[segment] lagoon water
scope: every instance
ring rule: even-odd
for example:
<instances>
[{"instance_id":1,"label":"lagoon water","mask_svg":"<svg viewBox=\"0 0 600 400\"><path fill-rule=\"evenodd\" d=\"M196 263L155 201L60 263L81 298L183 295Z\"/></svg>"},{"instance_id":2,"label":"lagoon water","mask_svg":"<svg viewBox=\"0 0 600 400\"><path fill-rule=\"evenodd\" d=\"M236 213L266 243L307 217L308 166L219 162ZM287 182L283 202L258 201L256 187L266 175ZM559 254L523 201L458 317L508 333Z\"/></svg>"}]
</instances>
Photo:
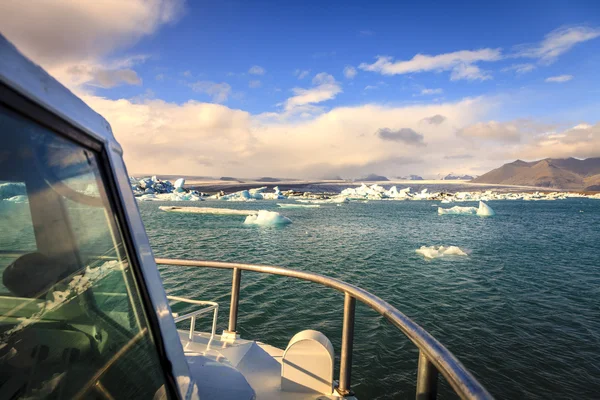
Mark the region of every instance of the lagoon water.
<instances>
[{"instance_id":1,"label":"lagoon water","mask_svg":"<svg viewBox=\"0 0 600 400\"><path fill-rule=\"evenodd\" d=\"M323 205L319 208L279 208L273 200L246 203L204 202L202 206L279 211L294 222L288 226L268 227L242 224L245 216L169 213L158 210L159 205L183 205L179 203L139 203L155 256L255 263L282 266L329 275L359 286L383 298L425 328L452 351L497 398L594 398L600 393L600 200L571 199L551 202L497 201L489 203L498 215L491 217L438 215L432 201L377 202ZM287 278L243 272L238 326L242 336L284 348L295 333L306 328L320 330L330 338L339 357L343 295L321 286ZM414 398L417 358L417 348L383 318L362 304L358 304L351 385L360 399ZM231 279L230 271L160 266L168 294L218 301L221 306L217 330L226 329ZM460 246L469 256L453 256L430 260L414 252L423 245ZM442 383L441 398L453 398L446 383ZM199 320L198 329L210 330L209 319Z\"/></svg>"}]
</instances>

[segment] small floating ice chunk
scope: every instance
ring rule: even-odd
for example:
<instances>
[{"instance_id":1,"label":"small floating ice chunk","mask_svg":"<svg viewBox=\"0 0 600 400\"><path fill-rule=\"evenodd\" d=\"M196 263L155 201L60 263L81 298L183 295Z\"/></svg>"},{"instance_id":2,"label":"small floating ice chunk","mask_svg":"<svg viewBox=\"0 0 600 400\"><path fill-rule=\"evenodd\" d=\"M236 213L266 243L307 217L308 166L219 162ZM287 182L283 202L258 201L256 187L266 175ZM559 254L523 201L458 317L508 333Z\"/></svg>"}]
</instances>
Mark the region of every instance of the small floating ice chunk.
<instances>
[{"instance_id":1,"label":"small floating ice chunk","mask_svg":"<svg viewBox=\"0 0 600 400\"><path fill-rule=\"evenodd\" d=\"M281 203L277 203L277 205L281 208L318 208L321 206L318 204L291 204Z\"/></svg>"},{"instance_id":2,"label":"small floating ice chunk","mask_svg":"<svg viewBox=\"0 0 600 400\"><path fill-rule=\"evenodd\" d=\"M270 226L283 225L293 222L288 218L276 212L264 210L260 210L257 215L250 215L245 218L244 224L250 224L266 226Z\"/></svg>"},{"instance_id":3,"label":"small floating ice chunk","mask_svg":"<svg viewBox=\"0 0 600 400\"><path fill-rule=\"evenodd\" d=\"M431 259L454 255L457 256L467 256L467 253L462 250L456 246L423 246L415 251L417 253L422 255L426 258Z\"/></svg>"},{"instance_id":4,"label":"small floating ice chunk","mask_svg":"<svg viewBox=\"0 0 600 400\"><path fill-rule=\"evenodd\" d=\"M438 207L438 214L441 215L473 215L477 214L478 209L475 207L468 207L454 206L454 207L446 209L444 208Z\"/></svg>"},{"instance_id":5,"label":"small floating ice chunk","mask_svg":"<svg viewBox=\"0 0 600 400\"><path fill-rule=\"evenodd\" d=\"M495 211L492 208L482 201L479 202L479 207L477 211L477 215L482 216L491 216L495 215Z\"/></svg>"}]
</instances>

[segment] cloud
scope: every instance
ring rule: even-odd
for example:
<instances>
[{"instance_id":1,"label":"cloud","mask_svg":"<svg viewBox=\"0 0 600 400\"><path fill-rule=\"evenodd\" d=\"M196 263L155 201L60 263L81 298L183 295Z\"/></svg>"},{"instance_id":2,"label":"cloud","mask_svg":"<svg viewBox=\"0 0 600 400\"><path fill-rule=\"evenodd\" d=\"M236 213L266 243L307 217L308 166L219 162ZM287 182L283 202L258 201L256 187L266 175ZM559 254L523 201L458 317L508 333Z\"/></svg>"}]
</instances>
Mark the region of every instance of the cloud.
<instances>
[{"instance_id":1,"label":"cloud","mask_svg":"<svg viewBox=\"0 0 600 400\"><path fill-rule=\"evenodd\" d=\"M192 77L192 72L189 70L183 71L181 75L186 78L188 78Z\"/></svg>"},{"instance_id":2,"label":"cloud","mask_svg":"<svg viewBox=\"0 0 600 400\"><path fill-rule=\"evenodd\" d=\"M557 125L544 123L528 119L517 119L512 121L500 122L494 121L480 122L463 127L456 132L457 136L465 139L509 143L527 142L533 136L546 132L553 131Z\"/></svg>"},{"instance_id":3,"label":"cloud","mask_svg":"<svg viewBox=\"0 0 600 400\"><path fill-rule=\"evenodd\" d=\"M433 71L452 71L452 79L489 79L489 76L483 73L473 64L477 62L488 61L496 61L502 58L500 49L486 48L472 51L465 50L442 54L433 56L420 54L415 55L412 59L405 61L398 61L394 62L393 58L388 56L378 56L376 62L372 64L363 63L359 65L359 69L372 72L376 72L386 75L393 75Z\"/></svg>"},{"instance_id":4,"label":"cloud","mask_svg":"<svg viewBox=\"0 0 600 400\"><path fill-rule=\"evenodd\" d=\"M248 73L254 75L264 75L266 71L265 70L263 67L257 65L253 65L249 70Z\"/></svg>"},{"instance_id":5,"label":"cloud","mask_svg":"<svg viewBox=\"0 0 600 400\"><path fill-rule=\"evenodd\" d=\"M536 67L536 66L530 63L524 63L522 64L514 64L501 70L503 72L515 71L516 74L520 75L533 71Z\"/></svg>"},{"instance_id":6,"label":"cloud","mask_svg":"<svg viewBox=\"0 0 600 400\"><path fill-rule=\"evenodd\" d=\"M546 35L544 39L539 43L531 45L521 45L516 47L514 57L536 58L543 64L549 64L555 61L561 55L565 53L577 44L600 37L600 29L581 26L573 26L569 27L562 27L555 30Z\"/></svg>"},{"instance_id":7,"label":"cloud","mask_svg":"<svg viewBox=\"0 0 600 400\"><path fill-rule=\"evenodd\" d=\"M164 81L165 77L165 74L161 73L155 76L155 80L160 82Z\"/></svg>"},{"instance_id":8,"label":"cloud","mask_svg":"<svg viewBox=\"0 0 600 400\"><path fill-rule=\"evenodd\" d=\"M444 159L451 160L459 160L472 159L473 157L472 155L468 154L459 154L455 155L450 155L444 156Z\"/></svg>"},{"instance_id":9,"label":"cloud","mask_svg":"<svg viewBox=\"0 0 600 400\"><path fill-rule=\"evenodd\" d=\"M261 81L259 80L251 80L248 85L251 88L258 88L262 86Z\"/></svg>"},{"instance_id":10,"label":"cloud","mask_svg":"<svg viewBox=\"0 0 600 400\"><path fill-rule=\"evenodd\" d=\"M443 115L437 114L430 117L423 118L421 121L425 122L429 124L438 125L442 124L446 119Z\"/></svg>"},{"instance_id":11,"label":"cloud","mask_svg":"<svg viewBox=\"0 0 600 400\"><path fill-rule=\"evenodd\" d=\"M504 122L491 121L487 122L481 122L459 129L456 134L460 137L483 140L489 140L503 142L516 142L520 141L521 133L518 125L513 122Z\"/></svg>"},{"instance_id":12,"label":"cloud","mask_svg":"<svg viewBox=\"0 0 600 400\"><path fill-rule=\"evenodd\" d=\"M109 87L121 84L139 84L140 80L136 73L126 70L148 56L134 56L124 58L130 61L130 65L117 65L121 60L106 60L108 55L118 50L126 49L144 37L153 34L163 25L174 22L182 15L184 8L184 0L144 0L87 2L77 1L60 1L40 0L33 6L17 1L4 2L0 7L0 24L3 34L12 42L28 57L40 64L54 77L73 90L87 90L94 86Z\"/></svg>"},{"instance_id":13,"label":"cloud","mask_svg":"<svg viewBox=\"0 0 600 400\"><path fill-rule=\"evenodd\" d=\"M294 75L300 80L304 78L309 75L310 71L311 70L303 70L297 69L294 71Z\"/></svg>"},{"instance_id":14,"label":"cloud","mask_svg":"<svg viewBox=\"0 0 600 400\"><path fill-rule=\"evenodd\" d=\"M455 124L472 124L484 115L489 106L485 99L466 99L458 102L432 105L386 106L371 104L348 107L338 107L301 120L287 121L283 119L267 118L261 114L255 115L218 104L190 101L180 104L149 98L134 102L126 99L113 100L94 95L84 95L82 99L110 122L116 137L123 147L128 169L133 173L145 173L251 177L276 174L294 177L320 177L329 172L338 173L344 176L359 176L373 172L392 176L413 173L415 168L410 163L419 164L419 174L436 173L447 150L457 142L453 128ZM423 118L436 114L445 115L450 123L434 127L421 126L417 133L427 137L427 152L415 153L415 149L420 149L418 136L413 138L415 145L407 145L404 141L387 140L382 146L382 138L364 132L375 132L382 127L399 126L415 129ZM322 76L314 82L318 84L332 84L332 78ZM443 166L452 165L450 161L444 159ZM410 142L412 135L406 135L405 139Z\"/></svg>"},{"instance_id":15,"label":"cloud","mask_svg":"<svg viewBox=\"0 0 600 400\"><path fill-rule=\"evenodd\" d=\"M540 134L534 136L530 142L516 151L514 156L526 159L555 158L577 157L577 158L600 157L600 122L594 125L586 124L581 124L558 132L552 131Z\"/></svg>"},{"instance_id":16,"label":"cloud","mask_svg":"<svg viewBox=\"0 0 600 400\"><path fill-rule=\"evenodd\" d=\"M343 71L344 75L347 79L352 79L357 75L357 71L354 67L350 66L346 66Z\"/></svg>"},{"instance_id":17,"label":"cloud","mask_svg":"<svg viewBox=\"0 0 600 400\"><path fill-rule=\"evenodd\" d=\"M197 82L189 84L189 87L196 92L200 93L204 93L212 97L212 101L216 103L222 103L226 101L231 93L231 86L228 84L223 82L221 83L217 83L210 81L197 81Z\"/></svg>"},{"instance_id":18,"label":"cloud","mask_svg":"<svg viewBox=\"0 0 600 400\"><path fill-rule=\"evenodd\" d=\"M569 81L573 79L573 76L571 75L558 75L560 76L555 76L546 78L545 81L545 82L554 83L563 83Z\"/></svg>"},{"instance_id":19,"label":"cloud","mask_svg":"<svg viewBox=\"0 0 600 400\"><path fill-rule=\"evenodd\" d=\"M428 88L425 88L421 90L420 94L423 95L428 95L441 94L443 93L443 89L439 88L432 89Z\"/></svg>"},{"instance_id":20,"label":"cloud","mask_svg":"<svg viewBox=\"0 0 600 400\"><path fill-rule=\"evenodd\" d=\"M401 142L406 144L421 147L427 146L426 145L423 140L424 136L410 128L402 128L395 131L388 128L381 128L377 130L376 134L380 139L388 141Z\"/></svg>"},{"instance_id":21,"label":"cloud","mask_svg":"<svg viewBox=\"0 0 600 400\"><path fill-rule=\"evenodd\" d=\"M490 79L493 77L488 73L483 71L477 66L470 64L459 64L453 68L451 75L451 81L462 80L481 80L481 81Z\"/></svg>"},{"instance_id":22,"label":"cloud","mask_svg":"<svg viewBox=\"0 0 600 400\"><path fill-rule=\"evenodd\" d=\"M17 1L8 2L2 5L0 15L0 23L4 35L29 57L48 67L58 63L73 62L105 55L114 50L128 47L144 36L150 35L162 25L177 20L183 10L183 0L150 0L108 1L92 2L43 0L38 2L33 6L27 6Z\"/></svg>"},{"instance_id":23,"label":"cloud","mask_svg":"<svg viewBox=\"0 0 600 400\"><path fill-rule=\"evenodd\" d=\"M341 86L337 83L332 75L323 72L316 75L315 76L312 81L314 87L310 89L298 88L291 89L295 95L286 100L284 107L286 111L290 111L295 108L301 106L320 103L335 98L336 95L342 92Z\"/></svg>"}]
</instances>

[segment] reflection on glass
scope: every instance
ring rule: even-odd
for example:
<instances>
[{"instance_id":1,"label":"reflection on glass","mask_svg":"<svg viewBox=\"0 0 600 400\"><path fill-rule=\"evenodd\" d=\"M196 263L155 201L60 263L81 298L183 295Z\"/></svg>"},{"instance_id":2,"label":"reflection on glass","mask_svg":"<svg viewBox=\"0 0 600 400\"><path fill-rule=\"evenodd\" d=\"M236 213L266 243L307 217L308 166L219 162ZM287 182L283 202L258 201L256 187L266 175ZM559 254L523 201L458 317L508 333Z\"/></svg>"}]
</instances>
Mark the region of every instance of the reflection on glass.
<instances>
[{"instance_id":1,"label":"reflection on glass","mask_svg":"<svg viewBox=\"0 0 600 400\"><path fill-rule=\"evenodd\" d=\"M110 206L98 163L98 155L10 112L0 109L0 141L9 147L0 151L0 271L2 281L0 288L0 398L54 397L59 398L152 398L157 392L163 393L164 378L133 274L117 223Z\"/></svg>"}]
</instances>

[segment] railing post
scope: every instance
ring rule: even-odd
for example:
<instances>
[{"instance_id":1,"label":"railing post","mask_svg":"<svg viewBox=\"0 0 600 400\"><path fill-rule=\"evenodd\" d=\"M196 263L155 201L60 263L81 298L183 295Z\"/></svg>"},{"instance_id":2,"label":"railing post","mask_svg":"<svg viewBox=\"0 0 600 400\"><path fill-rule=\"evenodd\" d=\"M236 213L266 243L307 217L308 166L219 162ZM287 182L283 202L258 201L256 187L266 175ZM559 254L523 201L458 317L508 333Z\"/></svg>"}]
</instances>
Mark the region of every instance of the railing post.
<instances>
[{"instance_id":1,"label":"railing post","mask_svg":"<svg viewBox=\"0 0 600 400\"><path fill-rule=\"evenodd\" d=\"M425 354L421 351L419 352L418 371L416 393L416 400L427 400L436 399L437 395L437 388L438 372L435 366L430 362Z\"/></svg>"},{"instance_id":2,"label":"railing post","mask_svg":"<svg viewBox=\"0 0 600 400\"><path fill-rule=\"evenodd\" d=\"M235 333L237 329L238 306L239 302L239 296L241 276L241 270L237 268L233 268L233 272L231 296L230 312L228 330L231 333Z\"/></svg>"},{"instance_id":3,"label":"railing post","mask_svg":"<svg viewBox=\"0 0 600 400\"><path fill-rule=\"evenodd\" d=\"M351 386L351 373L354 332L355 310L356 301L354 297L345 292L343 321L340 366L339 385L337 389L340 395L345 396L352 395L350 388Z\"/></svg>"},{"instance_id":4,"label":"railing post","mask_svg":"<svg viewBox=\"0 0 600 400\"><path fill-rule=\"evenodd\" d=\"M194 338L195 329L196 317L195 315L191 317L190 325L189 340L193 342Z\"/></svg>"}]
</instances>

